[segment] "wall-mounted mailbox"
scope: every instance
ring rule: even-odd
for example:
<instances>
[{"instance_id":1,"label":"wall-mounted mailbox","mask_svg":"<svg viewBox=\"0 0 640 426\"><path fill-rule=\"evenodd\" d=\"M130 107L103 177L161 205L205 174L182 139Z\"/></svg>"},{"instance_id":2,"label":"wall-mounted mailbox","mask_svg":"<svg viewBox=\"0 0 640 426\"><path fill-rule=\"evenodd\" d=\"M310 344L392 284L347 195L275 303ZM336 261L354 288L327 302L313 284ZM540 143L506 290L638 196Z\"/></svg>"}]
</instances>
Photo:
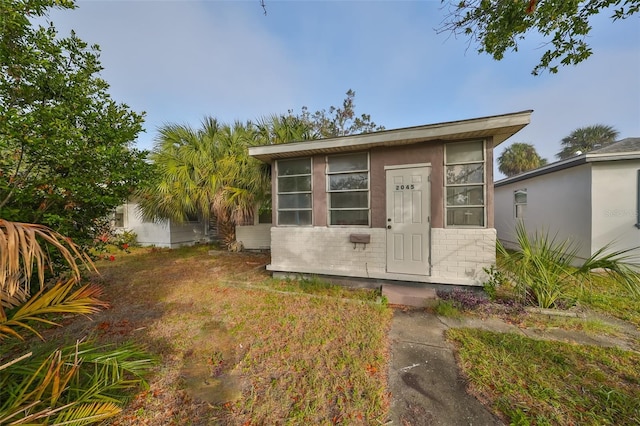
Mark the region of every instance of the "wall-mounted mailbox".
<instances>
[{"instance_id":1,"label":"wall-mounted mailbox","mask_svg":"<svg viewBox=\"0 0 640 426\"><path fill-rule=\"evenodd\" d=\"M369 244L370 242L370 234L350 234L350 242L356 244L360 243L363 244Z\"/></svg>"}]
</instances>

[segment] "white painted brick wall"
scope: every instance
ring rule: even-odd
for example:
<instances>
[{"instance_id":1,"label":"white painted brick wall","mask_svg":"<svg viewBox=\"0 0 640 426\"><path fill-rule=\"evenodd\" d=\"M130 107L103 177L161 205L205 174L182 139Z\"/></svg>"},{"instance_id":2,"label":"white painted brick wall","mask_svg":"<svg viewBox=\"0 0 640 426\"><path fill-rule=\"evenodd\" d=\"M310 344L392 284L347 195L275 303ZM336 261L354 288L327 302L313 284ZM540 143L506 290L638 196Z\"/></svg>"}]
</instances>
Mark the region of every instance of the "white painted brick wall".
<instances>
[{"instance_id":1,"label":"white painted brick wall","mask_svg":"<svg viewBox=\"0 0 640 426\"><path fill-rule=\"evenodd\" d=\"M495 229L439 229L432 229L432 242L431 253L433 277L439 276L453 279L457 278L471 280L476 284L481 284L486 278L483 268L495 264L495 253L496 233Z\"/></svg>"},{"instance_id":2,"label":"white painted brick wall","mask_svg":"<svg viewBox=\"0 0 640 426\"><path fill-rule=\"evenodd\" d=\"M271 232L271 261L270 270L277 271L339 275L361 277L368 277L474 285L480 285L486 278L483 268L495 264L495 253L496 231L492 229L431 229L431 276L421 279L417 276L390 274L386 273L386 230L377 228L280 227L272 227ZM350 234L369 234L371 242L365 246L348 242Z\"/></svg>"},{"instance_id":3,"label":"white painted brick wall","mask_svg":"<svg viewBox=\"0 0 640 426\"><path fill-rule=\"evenodd\" d=\"M385 229L307 227L272 227L271 232L271 265L270 269L288 271L327 271L323 273L367 277L370 272L383 273L386 268L386 258ZM354 244L348 241L351 234L369 234L371 243L365 245L361 244Z\"/></svg>"}]
</instances>

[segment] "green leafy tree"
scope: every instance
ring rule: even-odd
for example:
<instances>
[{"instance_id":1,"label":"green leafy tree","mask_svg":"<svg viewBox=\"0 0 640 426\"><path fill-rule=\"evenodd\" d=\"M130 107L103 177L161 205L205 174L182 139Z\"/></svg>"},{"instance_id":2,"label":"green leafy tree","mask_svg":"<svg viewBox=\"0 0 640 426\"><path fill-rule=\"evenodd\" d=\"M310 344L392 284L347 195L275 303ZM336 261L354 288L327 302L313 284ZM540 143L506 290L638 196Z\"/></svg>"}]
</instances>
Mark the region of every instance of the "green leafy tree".
<instances>
[{"instance_id":1,"label":"green leafy tree","mask_svg":"<svg viewBox=\"0 0 640 426\"><path fill-rule=\"evenodd\" d=\"M324 109L311 113L306 106L302 107L300 115L293 115L293 111L289 111L289 116L297 117L307 123L312 128L313 134L312 139L325 138L329 138L384 130L384 127L379 125L372 121L369 114L365 114L357 115L355 111L355 91L349 89L343 102L341 107L330 106L328 110Z\"/></svg>"},{"instance_id":2,"label":"green leafy tree","mask_svg":"<svg viewBox=\"0 0 640 426\"><path fill-rule=\"evenodd\" d=\"M506 149L503 152L498 158L498 166L499 171L508 177L543 166L543 165L547 164L547 160L539 156L534 146L527 143L514 143Z\"/></svg>"},{"instance_id":3,"label":"green leafy tree","mask_svg":"<svg viewBox=\"0 0 640 426\"><path fill-rule=\"evenodd\" d=\"M146 154L133 148L132 144L142 127L143 117L111 99L106 82L99 77L101 69L98 46L89 46L72 32L68 37L59 37L51 22L46 26L33 24L32 18L46 19L48 10L55 7L70 9L75 7L74 2L67 0L3 0L0 5L0 217L13 221L45 224L79 242L90 242L95 220L105 216L127 198L148 172L149 167L144 160Z\"/></svg>"},{"instance_id":4,"label":"green leafy tree","mask_svg":"<svg viewBox=\"0 0 640 426\"><path fill-rule=\"evenodd\" d=\"M575 129L570 135L562 139L561 143L562 149L555 155L560 159L565 159L580 153L585 153L595 149L602 148L615 142L619 134L617 130L611 126L600 124L588 126Z\"/></svg>"},{"instance_id":5,"label":"green leafy tree","mask_svg":"<svg viewBox=\"0 0 640 426\"><path fill-rule=\"evenodd\" d=\"M487 53L497 60L502 60L506 51L517 51L520 42L533 32L537 32L544 37L549 47L543 54L538 65L533 69L532 74L536 75L545 70L556 74L559 66L576 65L591 56L592 50L586 41L592 28L589 22L591 17L612 7L611 21L629 18L640 10L640 0L593 0L589 1L567 0L562 1L542 0L516 0L512 1L496 0L442 0L448 7L448 14L438 32L447 32L468 37L471 42L479 45L478 51Z\"/></svg>"}]
</instances>

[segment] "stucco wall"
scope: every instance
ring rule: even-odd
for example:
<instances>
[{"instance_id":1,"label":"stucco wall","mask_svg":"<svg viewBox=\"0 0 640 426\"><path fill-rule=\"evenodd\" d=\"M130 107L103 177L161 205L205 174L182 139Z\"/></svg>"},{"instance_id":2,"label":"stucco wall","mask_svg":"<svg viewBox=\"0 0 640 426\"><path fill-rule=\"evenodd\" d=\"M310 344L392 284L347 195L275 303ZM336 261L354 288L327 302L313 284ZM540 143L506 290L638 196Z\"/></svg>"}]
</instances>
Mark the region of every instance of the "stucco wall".
<instances>
[{"instance_id":1,"label":"stucco wall","mask_svg":"<svg viewBox=\"0 0 640 426\"><path fill-rule=\"evenodd\" d=\"M591 171L589 163L497 187L494 191L495 215L495 224L498 238L507 245L513 245L515 241L515 230L516 222L514 210L514 191L527 188L527 209L524 223L530 234L535 231L548 233L550 237L556 236L559 241L570 239L580 246L578 256L585 258L590 255L591 225Z\"/></svg>"},{"instance_id":2,"label":"stucco wall","mask_svg":"<svg viewBox=\"0 0 640 426\"><path fill-rule=\"evenodd\" d=\"M197 242L206 241L206 228L204 223L199 221L200 222L195 222L177 223L171 222L169 227L170 231L171 248L175 248L187 245L192 245Z\"/></svg>"},{"instance_id":3,"label":"stucco wall","mask_svg":"<svg viewBox=\"0 0 640 426\"><path fill-rule=\"evenodd\" d=\"M123 229L129 230L137 234L137 243L143 246L150 246L174 248L184 245L191 245L205 237L205 224L201 222L178 224L168 222L142 222L137 203L128 203L124 205L124 225Z\"/></svg>"},{"instance_id":4,"label":"stucco wall","mask_svg":"<svg viewBox=\"0 0 640 426\"><path fill-rule=\"evenodd\" d=\"M481 285L485 278L483 268L495 264L495 229L432 229L432 246L431 252L432 264L430 275L416 275L386 273L386 230L378 228L365 229L361 228L291 227L272 227L271 232L271 263L266 269L276 272L284 272L368 278L417 282L466 285ZM352 233L369 234L371 243L366 245L349 243L349 237ZM429 271L429 265L425 265L425 271Z\"/></svg>"},{"instance_id":5,"label":"stucco wall","mask_svg":"<svg viewBox=\"0 0 640 426\"><path fill-rule=\"evenodd\" d=\"M145 246L170 247L171 244L169 222L159 223L145 222L141 220L137 203L128 203L124 205L124 228L136 233L138 243Z\"/></svg>"},{"instance_id":6,"label":"stucco wall","mask_svg":"<svg viewBox=\"0 0 640 426\"><path fill-rule=\"evenodd\" d=\"M242 242L244 248L250 250L262 250L270 248L270 237L272 224L256 224L258 225L242 226L236 226L236 241Z\"/></svg>"},{"instance_id":7,"label":"stucco wall","mask_svg":"<svg viewBox=\"0 0 640 426\"><path fill-rule=\"evenodd\" d=\"M634 248L640 246L640 230L634 226L637 220L638 174L640 167L640 160L625 160L613 162L600 162L592 163L592 204L593 208L592 215L592 243L591 248L593 252L613 241L612 250L621 250ZM635 253L640 257L640 251Z\"/></svg>"}]
</instances>

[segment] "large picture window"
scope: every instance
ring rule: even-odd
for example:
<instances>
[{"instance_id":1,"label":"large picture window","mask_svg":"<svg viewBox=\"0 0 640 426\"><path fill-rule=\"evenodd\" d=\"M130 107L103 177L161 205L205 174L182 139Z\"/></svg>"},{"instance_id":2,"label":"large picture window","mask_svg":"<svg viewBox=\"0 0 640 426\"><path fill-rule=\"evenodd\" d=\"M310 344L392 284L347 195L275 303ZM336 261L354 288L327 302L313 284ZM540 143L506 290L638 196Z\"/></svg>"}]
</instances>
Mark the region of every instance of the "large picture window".
<instances>
[{"instance_id":1,"label":"large picture window","mask_svg":"<svg viewBox=\"0 0 640 426\"><path fill-rule=\"evenodd\" d=\"M280 160L277 163L277 201L278 225L312 225L312 175L311 158L300 158L302 159Z\"/></svg>"},{"instance_id":2,"label":"large picture window","mask_svg":"<svg viewBox=\"0 0 640 426\"><path fill-rule=\"evenodd\" d=\"M369 226L369 160L368 153L329 156L327 160L327 187L330 225L354 225Z\"/></svg>"},{"instance_id":3,"label":"large picture window","mask_svg":"<svg viewBox=\"0 0 640 426\"><path fill-rule=\"evenodd\" d=\"M485 227L485 167L484 144L482 140L472 142L462 142L445 144L445 164L446 222L447 226Z\"/></svg>"}]
</instances>

